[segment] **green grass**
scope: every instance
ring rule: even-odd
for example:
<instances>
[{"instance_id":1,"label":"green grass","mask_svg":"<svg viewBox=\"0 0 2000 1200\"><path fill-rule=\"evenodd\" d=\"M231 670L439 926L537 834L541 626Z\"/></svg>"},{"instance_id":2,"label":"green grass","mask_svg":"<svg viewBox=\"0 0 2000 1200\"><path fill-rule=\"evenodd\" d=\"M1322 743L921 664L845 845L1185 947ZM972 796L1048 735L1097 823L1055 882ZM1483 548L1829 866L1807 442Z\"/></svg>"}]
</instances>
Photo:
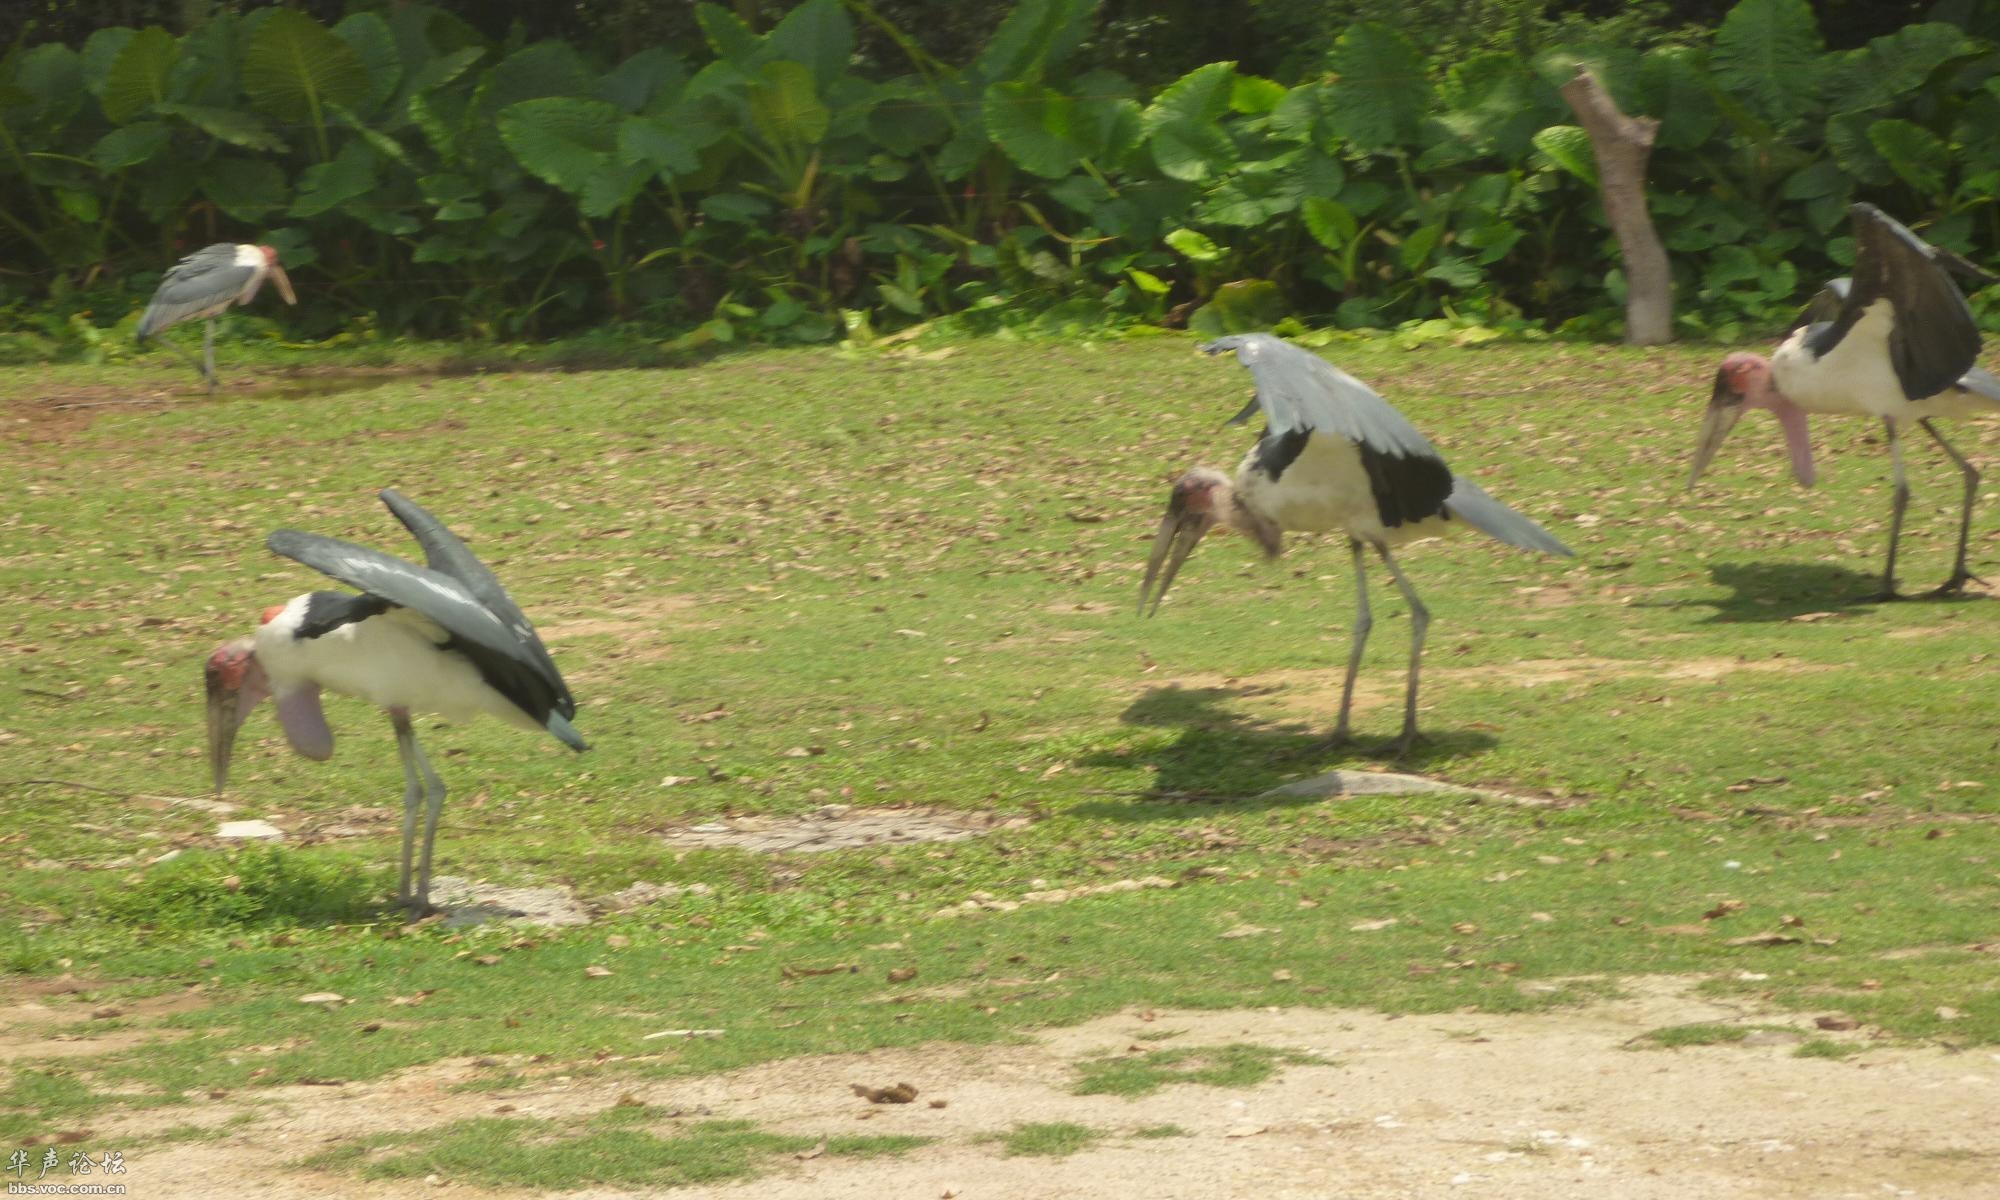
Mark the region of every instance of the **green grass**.
<instances>
[{"instance_id":1,"label":"green grass","mask_svg":"<svg viewBox=\"0 0 2000 1200\"><path fill-rule=\"evenodd\" d=\"M1644 1035L1642 1043L1667 1048L1719 1045L1741 1043L1752 1030L1745 1026L1709 1023L1692 1023L1655 1029Z\"/></svg>"},{"instance_id":2,"label":"green grass","mask_svg":"<svg viewBox=\"0 0 2000 1200\"><path fill-rule=\"evenodd\" d=\"M1133 1137L1147 1140L1190 1136L1189 1132L1178 1125L1167 1123L1138 1128L1132 1132Z\"/></svg>"},{"instance_id":3,"label":"green grass","mask_svg":"<svg viewBox=\"0 0 2000 1200\"><path fill-rule=\"evenodd\" d=\"M419 1134L374 1136L353 1140L305 1160L302 1166L358 1173L370 1179L420 1179L434 1174L455 1183L552 1191L571 1190L594 1185L675 1187L745 1178L765 1171L777 1157L813 1150L816 1139L763 1132L747 1121L705 1121L664 1136L645 1129L628 1128L637 1120L619 1108L595 1118L568 1122L494 1118L468 1120ZM905 1152L927 1143L928 1139L908 1136L826 1138L823 1153L831 1157L867 1157Z\"/></svg>"},{"instance_id":4,"label":"green grass","mask_svg":"<svg viewBox=\"0 0 2000 1200\"><path fill-rule=\"evenodd\" d=\"M1629 974L1692 975L1708 993L1847 1014L1894 1036L1958 1046L2000 1042L1997 694L1990 682L2000 611L1990 600L1863 605L1887 530L1886 458L1865 422L1816 422L1822 486L1794 489L1767 422L1746 420L1697 492L1680 486L1717 350L1556 346L1396 351L1383 342L1335 343L1326 353L1393 399L1464 471L1571 543L1576 560L1537 560L1467 537L1400 555L1433 612L1419 746L1402 768L1543 802L1525 805L1460 794L1315 802L1260 798L1271 786L1334 768L1393 766L1364 749L1327 750L1353 607L1344 546L1298 536L1275 567L1223 536L1195 554L1157 618L1134 618L1138 574L1170 480L1194 461L1231 466L1247 435L1218 427L1248 393L1240 368L1200 361L1181 340L988 342L883 352L759 351L685 370L418 376L350 370L362 360L256 360L212 400L168 362L0 371L0 698L1 966L19 988L69 973L83 989L42 998L61 1013L197 993L198 1004L119 1021L185 1036L12 1071L0 1083L0 1135L31 1135L110 1110L313 1079L366 1080L451 1057L491 1057L496 1090L555 1074L687 1076L805 1054L1004 1039L1133 1007L1362 1006L1398 1012L1545 1010L1613 992ZM410 554L374 490L399 486L465 534L544 631L579 700L588 756L489 722L418 729L451 790L438 847L439 872L604 895L639 879L711 888L572 931L406 929L387 905L403 785L387 720L358 700L328 700L341 753L323 765L291 756L267 711L245 726L228 802L294 832L283 851L219 851L206 795L200 666L209 649L321 579L262 550L268 530L295 526ZM1029 822L962 842L778 855L684 848L662 832L728 815L798 815L831 803L975 810ZM1945 575L1958 485L1941 460L1914 448L1904 571L1913 586ZM1396 731L1408 623L1381 574L1356 719L1364 740ZM1954 440L1977 463L2000 461L2000 427L1967 422ZM2000 508L1976 513L1973 569L1993 578ZM1029 895L1150 877L1177 885L1040 903ZM719 1038L646 1040L682 1028L723 1028ZM645 1130L561 1131L561 1143Z\"/></svg>"},{"instance_id":5,"label":"green grass","mask_svg":"<svg viewBox=\"0 0 2000 1200\"><path fill-rule=\"evenodd\" d=\"M1022 1123L997 1138L1003 1154L1009 1156L1066 1157L1086 1149L1104 1136L1102 1132L1083 1125L1067 1122Z\"/></svg>"},{"instance_id":6,"label":"green grass","mask_svg":"<svg viewBox=\"0 0 2000 1200\"><path fill-rule=\"evenodd\" d=\"M1208 1047L1196 1047L1151 1051L1141 1055L1114 1056L1080 1062L1077 1067L1078 1078L1071 1091L1081 1095L1105 1094L1136 1098L1173 1083L1193 1083L1222 1087L1251 1087L1268 1079L1283 1065L1309 1064L1323 1061L1314 1055L1245 1043Z\"/></svg>"}]
</instances>

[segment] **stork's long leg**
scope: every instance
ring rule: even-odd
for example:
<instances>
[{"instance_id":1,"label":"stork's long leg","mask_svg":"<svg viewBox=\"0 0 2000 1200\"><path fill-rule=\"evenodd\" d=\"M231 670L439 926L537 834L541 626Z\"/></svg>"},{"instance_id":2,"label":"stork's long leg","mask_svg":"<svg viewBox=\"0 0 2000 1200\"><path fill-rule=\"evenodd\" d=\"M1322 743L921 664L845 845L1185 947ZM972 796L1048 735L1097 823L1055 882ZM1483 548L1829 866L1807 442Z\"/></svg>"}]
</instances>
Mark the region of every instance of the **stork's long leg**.
<instances>
[{"instance_id":1,"label":"stork's long leg","mask_svg":"<svg viewBox=\"0 0 2000 1200\"><path fill-rule=\"evenodd\" d=\"M446 788L421 750L412 739L412 745L416 752L417 764L424 777L427 786L428 804L422 847L418 868L418 887L415 899L417 908L426 912L430 910L429 893L431 879L433 852L441 811L446 795Z\"/></svg>"},{"instance_id":2,"label":"stork's long leg","mask_svg":"<svg viewBox=\"0 0 2000 1200\"><path fill-rule=\"evenodd\" d=\"M416 765L420 755L408 713L399 709L391 709L390 714L397 739L399 754L406 781L398 895L398 903L415 908L417 900L412 890L412 875L413 855L419 806L423 798L424 786Z\"/></svg>"},{"instance_id":3,"label":"stork's long leg","mask_svg":"<svg viewBox=\"0 0 2000 1200\"><path fill-rule=\"evenodd\" d=\"M1330 741L1336 745L1346 742L1350 735L1350 709L1357 676L1366 642L1372 627L1372 622L1366 577L1364 549L1360 540L1349 539L1356 585L1357 609L1352 633L1350 653L1337 724Z\"/></svg>"},{"instance_id":4,"label":"stork's long leg","mask_svg":"<svg viewBox=\"0 0 2000 1200\"><path fill-rule=\"evenodd\" d=\"M1393 558L1386 544L1378 544L1376 548L1402 593L1409 607L1412 621L1412 642L1406 696L1404 729L1395 744L1398 754L1407 752L1418 736L1416 715L1421 655L1430 615L1410 582Z\"/></svg>"},{"instance_id":5,"label":"stork's long leg","mask_svg":"<svg viewBox=\"0 0 2000 1200\"><path fill-rule=\"evenodd\" d=\"M209 392L213 393L217 387L217 379L214 356L214 341L217 325L216 317L211 316L205 320L204 326L203 375L207 382Z\"/></svg>"},{"instance_id":6,"label":"stork's long leg","mask_svg":"<svg viewBox=\"0 0 2000 1200\"><path fill-rule=\"evenodd\" d=\"M163 332L153 336L152 340L170 350L190 366L207 379L207 374L199 361L167 337Z\"/></svg>"},{"instance_id":7,"label":"stork's long leg","mask_svg":"<svg viewBox=\"0 0 2000 1200\"><path fill-rule=\"evenodd\" d=\"M1895 588L1895 569L1900 533L1910 496L1897 425L1893 419L1884 418L1891 456L1894 489L1892 507L1892 524L1881 593L1872 599L1883 601L1897 600L1902 598Z\"/></svg>"},{"instance_id":8,"label":"stork's long leg","mask_svg":"<svg viewBox=\"0 0 2000 1200\"><path fill-rule=\"evenodd\" d=\"M1959 468L1964 482L1961 522L1953 573L1949 579L1930 594L1934 596L1954 595L1961 592L1965 583L1969 581L1985 582L1970 573L1967 563L1970 519L1982 476L1936 429L1930 419L1924 418L1918 422Z\"/></svg>"}]
</instances>

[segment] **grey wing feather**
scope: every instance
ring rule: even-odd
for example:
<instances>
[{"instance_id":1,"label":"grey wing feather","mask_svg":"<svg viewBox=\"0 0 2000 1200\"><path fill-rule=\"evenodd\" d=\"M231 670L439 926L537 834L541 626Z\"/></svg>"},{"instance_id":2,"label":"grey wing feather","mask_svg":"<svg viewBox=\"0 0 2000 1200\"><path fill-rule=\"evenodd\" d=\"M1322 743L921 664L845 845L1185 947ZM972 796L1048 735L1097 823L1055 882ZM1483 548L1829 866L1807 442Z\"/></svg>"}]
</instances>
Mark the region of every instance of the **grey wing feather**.
<instances>
[{"instance_id":1,"label":"grey wing feather","mask_svg":"<svg viewBox=\"0 0 2000 1200\"><path fill-rule=\"evenodd\" d=\"M556 692L554 707L566 717L574 717L575 705L558 670L528 618L514 602L494 574L470 550L468 546L431 513L393 489L384 489L378 496L409 531L425 553L428 570L458 581L467 593L513 633L527 659L537 665Z\"/></svg>"},{"instance_id":2,"label":"grey wing feather","mask_svg":"<svg viewBox=\"0 0 2000 1200\"><path fill-rule=\"evenodd\" d=\"M1851 278L1841 277L1828 280L1809 302L1788 333L1799 328L1832 323L1839 317L1851 288Z\"/></svg>"},{"instance_id":3,"label":"grey wing feather","mask_svg":"<svg viewBox=\"0 0 2000 1200\"><path fill-rule=\"evenodd\" d=\"M1452 491L1445 504L1449 514L1510 545L1570 558L1574 553L1534 521L1493 498L1474 482L1462 476L1454 476Z\"/></svg>"},{"instance_id":4,"label":"grey wing feather","mask_svg":"<svg viewBox=\"0 0 2000 1200\"><path fill-rule=\"evenodd\" d=\"M188 255L166 272L139 324L136 337L142 340L180 321L220 306L226 307L241 291L254 272L254 268L236 262L237 246L231 243L217 243Z\"/></svg>"},{"instance_id":5,"label":"grey wing feather","mask_svg":"<svg viewBox=\"0 0 2000 1200\"><path fill-rule=\"evenodd\" d=\"M272 552L299 562L352 587L433 620L454 637L522 663L533 665L518 638L458 581L440 573L404 561L377 550L322 535L293 530L279 530L268 536L266 545Z\"/></svg>"},{"instance_id":6,"label":"grey wing feather","mask_svg":"<svg viewBox=\"0 0 2000 1200\"><path fill-rule=\"evenodd\" d=\"M1956 383L1960 388L1991 400L2000 402L2000 379L1983 368L1975 366L1965 373Z\"/></svg>"},{"instance_id":7,"label":"grey wing feather","mask_svg":"<svg viewBox=\"0 0 2000 1200\"><path fill-rule=\"evenodd\" d=\"M1402 457L1425 457L1442 460L1442 456L1412 424L1371 388L1314 354L1266 333L1231 335L1207 343L1200 348L1210 356L1232 350L1253 375L1257 405L1263 409L1269 434L1279 436L1294 430L1330 432ZM1237 420L1246 419L1250 410L1246 408Z\"/></svg>"}]
</instances>

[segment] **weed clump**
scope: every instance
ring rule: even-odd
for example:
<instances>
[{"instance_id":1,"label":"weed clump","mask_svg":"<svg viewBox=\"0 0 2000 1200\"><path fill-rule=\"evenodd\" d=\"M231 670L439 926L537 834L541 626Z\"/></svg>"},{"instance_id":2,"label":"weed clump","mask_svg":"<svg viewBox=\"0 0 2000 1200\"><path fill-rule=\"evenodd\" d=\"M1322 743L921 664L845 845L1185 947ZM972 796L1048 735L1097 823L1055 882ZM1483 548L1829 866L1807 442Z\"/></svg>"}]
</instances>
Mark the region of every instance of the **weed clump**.
<instances>
[{"instance_id":1,"label":"weed clump","mask_svg":"<svg viewBox=\"0 0 2000 1200\"><path fill-rule=\"evenodd\" d=\"M107 895L102 910L107 919L168 931L279 925L313 925L368 918L382 890L381 872L371 871L350 860L307 854L270 845L225 852L192 852L151 870L138 885Z\"/></svg>"}]
</instances>

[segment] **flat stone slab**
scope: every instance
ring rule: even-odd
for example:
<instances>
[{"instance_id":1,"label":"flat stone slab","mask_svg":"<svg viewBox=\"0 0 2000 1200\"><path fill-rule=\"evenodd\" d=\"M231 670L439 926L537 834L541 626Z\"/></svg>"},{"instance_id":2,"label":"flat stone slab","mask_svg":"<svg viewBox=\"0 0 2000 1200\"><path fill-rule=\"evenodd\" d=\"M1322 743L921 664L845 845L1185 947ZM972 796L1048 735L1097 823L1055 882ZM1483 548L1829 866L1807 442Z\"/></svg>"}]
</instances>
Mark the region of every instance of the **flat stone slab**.
<instances>
[{"instance_id":1,"label":"flat stone slab","mask_svg":"<svg viewBox=\"0 0 2000 1200\"><path fill-rule=\"evenodd\" d=\"M222 839L270 840L283 838L285 834L282 830L262 820L226 821L220 824L215 836Z\"/></svg>"},{"instance_id":2,"label":"flat stone slab","mask_svg":"<svg viewBox=\"0 0 2000 1200\"><path fill-rule=\"evenodd\" d=\"M589 925L593 913L566 887L502 887L486 885L460 877L438 876L433 878L430 894L431 903L444 913L443 926L450 928L467 927L493 921L505 921L550 928Z\"/></svg>"}]
</instances>

